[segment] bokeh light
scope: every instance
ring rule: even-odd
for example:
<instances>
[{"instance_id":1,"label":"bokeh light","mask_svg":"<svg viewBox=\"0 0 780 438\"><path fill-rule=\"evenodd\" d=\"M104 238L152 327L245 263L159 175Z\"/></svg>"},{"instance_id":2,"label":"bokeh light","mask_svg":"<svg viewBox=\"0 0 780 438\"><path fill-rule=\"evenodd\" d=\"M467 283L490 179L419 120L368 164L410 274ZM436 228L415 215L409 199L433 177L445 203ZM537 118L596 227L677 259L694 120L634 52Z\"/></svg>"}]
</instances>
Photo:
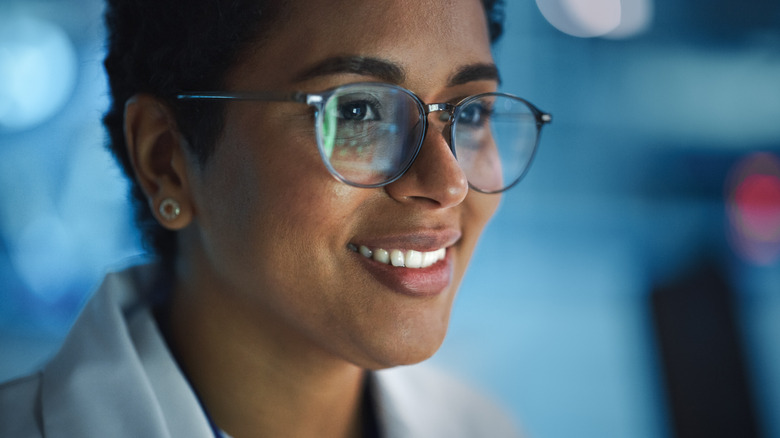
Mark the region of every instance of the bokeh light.
<instances>
[{"instance_id":1,"label":"bokeh light","mask_svg":"<svg viewBox=\"0 0 780 438\"><path fill-rule=\"evenodd\" d=\"M75 86L77 74L77 66L75 50L66 33L58 25L30 16L12 16L0 17L0 130L15 131L29 129L45 121L61 110L71 95Z\"/></svg>"},{"instance_id":2,"label":"bokeh light","mask_svg":"<svg viewBox=\"0 0 780 438\"><path fill-rule=\"evenodd\" d=\"M741 160L734 168L728 183L728 216L730 221L732 242L737 253L749 262L760 265L768 265L780 258L780 160L777 156L767 153L755 153Z\"/></svg>"},{"instance_id":3,"label":"bokeh light","mask_svg":"<svg viewBox=\"0 0 780 438\"><path fill-rule=\"evenodd\" d=\"M652 0L536 0L538 8L547 21L560 31L572 36L586 38L596 37L621 38L627 38L640 33L648 28L653 14Z\"/></svg>"},{"instance_id":4,"label":"bokeh light","mask_svg":"<svg viewBox=\"0 0 780 438\"><path fill-rule=\"evenodd\" d=\"M628 38L640 34L649 29L654 15L654 5L652 0L621 0L620 18L620 22L618 26L603 36L612 39L619 39Z\"/></svg>"},{"instance_id":5,"label":"bokeh light","mask_svg":"<svg viewBox=\"0 0 780 438\"><path fill-rule=\"evenodd\" d=\"M621 7L620 0L536 0L537 6L547 21L559 30L567 34L578 37L593 37L603 35L617 28L620 23Z\"/></svg>"}]
</instances>

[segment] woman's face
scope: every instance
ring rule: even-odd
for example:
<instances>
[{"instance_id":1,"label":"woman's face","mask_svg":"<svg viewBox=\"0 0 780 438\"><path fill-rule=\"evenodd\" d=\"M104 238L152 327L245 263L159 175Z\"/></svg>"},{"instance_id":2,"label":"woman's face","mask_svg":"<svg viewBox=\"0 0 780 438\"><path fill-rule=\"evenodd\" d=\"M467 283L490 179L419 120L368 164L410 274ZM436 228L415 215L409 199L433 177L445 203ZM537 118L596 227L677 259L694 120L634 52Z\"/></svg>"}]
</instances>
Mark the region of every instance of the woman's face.
<instances>
[{"instance_id":1,"label":"woman's face","mask_svg":"<svg viewBox=\"0 0 780 438\"><path fill-rule=\"evenodd\" d=\"M181 252L192 293L214 294L233 308L233 316L260 331L272 330L276 339L288 345L318 351L363 367L378 368L417 362L433 354L444 339L452 302L479 235L499 203L499 196L472 192L448 146L443 125L431 123L418 158L403 178L382 188L354 188L333 178L321 161L316 144L312 108L304 104L276 102L232 102L227 105L224 131L210 160L203 169L192 163L188 175L195 219L181 234ZM419 95L424 102L456 102L466 96L496 89L497 81L489 66L493 65L483 8L479 0L403 0L399 1L311 0L297 2L284 20L228 74L228 91L256 91L277 90L318 92L343 84L362 81L395 82ZM395 267L354 251L363 246L375 254L384 251L446 252L445 258L426 268ZM380 63L357 63L352 57L374 58Z\"/></svg>"}]
</instances>

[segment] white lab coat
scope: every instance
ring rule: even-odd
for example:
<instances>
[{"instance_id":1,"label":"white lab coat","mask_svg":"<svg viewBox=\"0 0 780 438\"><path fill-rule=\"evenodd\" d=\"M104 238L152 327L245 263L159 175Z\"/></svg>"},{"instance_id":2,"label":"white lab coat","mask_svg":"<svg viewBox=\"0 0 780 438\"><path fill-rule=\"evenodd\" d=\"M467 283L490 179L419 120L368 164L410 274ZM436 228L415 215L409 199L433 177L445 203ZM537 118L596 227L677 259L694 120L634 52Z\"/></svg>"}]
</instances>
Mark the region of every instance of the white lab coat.
<instances>
[{"instance_id":1,"label":"white lab coat","mask_svg":"<svg viewBox=\"0 0 780 438\"><path fill-rule=\"evenodd\" d=\"M53 438L71 437L130 438L213 438L208 422L193 392L167 347L143 295L153 287L154 266L149 265L131 268L120 273L110 274L80 315L58 354L40 372L0 385L0 438L40 437ZM376 399L378 421L383 436L389 438L517 437L511 421L491 402L457 382L425 367L411 366L372 373L373 393Z\"/></svg>"}]
</instances>

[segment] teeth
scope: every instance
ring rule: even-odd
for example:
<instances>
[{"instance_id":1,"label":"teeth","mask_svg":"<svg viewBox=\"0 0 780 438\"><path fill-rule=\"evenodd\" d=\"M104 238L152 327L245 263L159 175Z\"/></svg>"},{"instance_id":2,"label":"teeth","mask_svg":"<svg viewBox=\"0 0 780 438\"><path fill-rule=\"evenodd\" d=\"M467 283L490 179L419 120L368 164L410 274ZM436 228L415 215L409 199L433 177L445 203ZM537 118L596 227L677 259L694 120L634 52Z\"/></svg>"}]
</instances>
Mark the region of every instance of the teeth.
<instances>
[{"instance_id":1,"label":"teeth","mask_svg":"<svg viewBox=\"0 0 780 438\"><path fill-rule=\"evenodd\" d=\"M422 253L422 259L421 266L429 266L435 263L440 259L439 253L438 251L434 251L432 252L428 252Z\"/></svg>"},{"instance_id":2,"label":"teeth","mask_svg":"<svg viewBox=\"0 0 780 438\"><path fill-rule=\"evenodd\" d=\"M410 250L404 251L396 249L390 251L379 248L373 250L365 246L361 245L358 249L353 246L349 247L367 258L371 258L380 263L391 264L396 267L417 268L426 268L442 260L446 257L446 248L441 248L435 251L425 252Z\"/></svg>"},{"instance_id":3,"label":"teeth","mask_svg":"<svg viewBox=\"0 0 780 438\"><path fill-rule=\"evenodd\" d=\"M390 253L390 263L394 266L399 267L401 267L405 266L404 253L399 250L392 250Z\"/></svg>"},{"instance_id":4,"label":"teeth","mask_svg":"<svg viewBox=\"0 0 780 438\"><path fill-rule=\"evenodd\" d=\"M390 262L390 256L388 252L386 250L382 249L378 249L373 252L373 259L379 262L387 264Z\"/></svg>"},{"instance_id":5,"label":"teeth","mask_svg":"<svg viewBox=\"0 0 780 438\"><path fill-rule=\"evenodd\" d=\"M408 250L405 255L405 266L411 268L420 268L422 265L422 260L423 258L422 253L414 250Z\"/></svg>"}]
</instances>

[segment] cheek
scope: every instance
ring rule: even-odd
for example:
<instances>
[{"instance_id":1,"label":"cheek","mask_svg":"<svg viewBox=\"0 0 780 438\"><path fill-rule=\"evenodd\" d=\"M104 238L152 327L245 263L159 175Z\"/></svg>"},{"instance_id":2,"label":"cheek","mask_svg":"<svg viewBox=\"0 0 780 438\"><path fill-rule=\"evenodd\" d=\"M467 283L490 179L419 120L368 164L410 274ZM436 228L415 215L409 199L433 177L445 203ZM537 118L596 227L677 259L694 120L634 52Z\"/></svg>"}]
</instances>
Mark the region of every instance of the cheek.
<instances>
[{"instance_id":1,"label":"cheek","mask_svg":"<svg viewBox=\"0 0 780 438\"><path fill-rule=\"evenodd\" d=\"M463 222L469 233L479 235L487 223L495 213L499 205L502 198L502 194L486 194L478 192L474 190L469 190L469 194L464 202L464 215Z\"/></svg>"},{"instance_id":2,"label":"cheek","mask_svg":"<svg viewBox=\"0 0 780 438\"><path fill-rule=\"evenodd\" d=\"M258 259L283 250L285 241L291 239L310 229L322 202L330 198L317 195L315 188L328 185L319 180L319 163L316 149L291 136L283 123L258 124L256 120L264 120L263 115L253 111L230 111L225 115L228 123L205 170L201 173L194 188L198 209L196 217L206 251L214 264L222 264L225 259L253 272L260 268Z\"/></svg>"},{"instance_id":3,"label":"cheek","mask_svg":"<svg viewBox=\"0 0 780 438\"><path fill-rule=\"evenodd\" d=\"M502 196L499 194L485 194L470 190L468 196L464 202L462 214L463 232L463 244L464 257L461 258L462 264L460 267L461 271L461 276L467 266L474 248L484 228L496 211L500 203Z\"/></svg>"},{"instance_id":4,"label":"cheek","mask_svg":"<svg viewBox=\"0 0 780 438\"><path fill-rule=\"evenodd\" d=\"M222 271L229 269L239 278L242 272L252 272L270 276L283 271L288 273L327 251L333 252L345 240L356 211L363 202L367 191L360 191L337 181L324 168L313 140L307 137L291 134L291 129L280 128L290 124L270 123L264 129L228 130L220 143L202 184L204 195L203 203L209 209L203 213L205 223L200 224L209 235L205 247L211 247L213 264L233 263L233 267L221 266ZM309 270L324 269L314 265ZM301 276L288 276L294 281Z\"/></svg>"},{"instance_id":5,"label":"cheek","mask_svg":"<svg viewBox=\"0 0 780 438\"><path fill-rule=\"evenodd\" d=\"M226 119L234 121L225 127L225 134L216 149L213 172L207 177L215 189L210 195L224 197L228 207L242 213L238 218L239 227L255 227L256 222L268 222L276 219L304 221L311 215L311 211L322 198L318 198L317 190L326 188L328 181L322 181L330 175L323 172L313 135L304 137L301 133L301 120L295 120L296 123L271 117L259 110L251 111L245 106L239 106L243 111L228 112ZM215 214L229 215L231 211L222 211ZM257 123L266 119L269 123Z\"/></svg>"}]
</instances>

